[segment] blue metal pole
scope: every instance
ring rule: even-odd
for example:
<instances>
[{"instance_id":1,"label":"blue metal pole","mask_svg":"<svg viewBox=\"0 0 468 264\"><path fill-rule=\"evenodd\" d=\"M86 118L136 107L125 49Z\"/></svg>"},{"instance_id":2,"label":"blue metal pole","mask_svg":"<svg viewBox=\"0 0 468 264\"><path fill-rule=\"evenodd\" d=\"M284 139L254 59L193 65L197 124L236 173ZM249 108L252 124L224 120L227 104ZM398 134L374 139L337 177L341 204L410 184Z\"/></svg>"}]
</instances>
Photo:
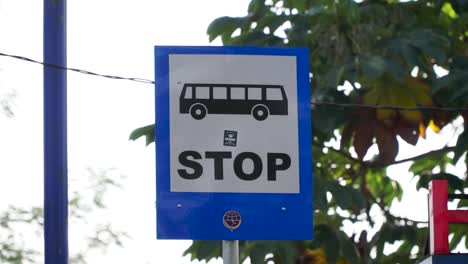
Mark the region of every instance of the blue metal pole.
<instances>
[{"instance_id":1,"label":"blue metal pole","mask_svg":"<svg viewBox=\"0 0 468 264\"><path fill-rule=\"evenodd\" d=\"M67 80L66 71L48 67L44 67L44 236L45 264L68 264L68 190L67 185L68 181L67 170L67 94L66 90ZM66 0L44 0L44 38L43 42L44 62L66 66Z\"/></svg>"}]
</instances>

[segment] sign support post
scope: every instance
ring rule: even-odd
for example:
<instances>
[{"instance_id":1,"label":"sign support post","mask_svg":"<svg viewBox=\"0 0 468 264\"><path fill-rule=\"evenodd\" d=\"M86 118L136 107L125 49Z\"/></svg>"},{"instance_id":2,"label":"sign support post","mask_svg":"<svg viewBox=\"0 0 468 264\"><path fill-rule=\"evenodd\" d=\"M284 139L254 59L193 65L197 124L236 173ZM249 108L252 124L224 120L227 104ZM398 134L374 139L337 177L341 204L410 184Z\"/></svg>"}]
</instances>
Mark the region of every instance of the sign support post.
<instances>
[{"instance_id":1,"label":"sign support post","mask_svg":"<svg viewBox=\"0 0 468 264\"><path fill-rule=\"evenodd\" d=\"M222 243L222 250L223 264L239 264L239 245L238 240L223 240Z\"/></svg>"},{"instance_id":2,"label":"sign support post","mask_svg":"<svg viewBox=\"0 0 468 264\"><path fill-rule=\"evenodd\" d=\"M67 96L66 88L67 80L66 71L45 66L44 72L44 152L44 256L46 264L68 264L68 194L67 185L68 181L67 172ZM44 63L66 66L66 0L44 0L43 41Z\"/></svg>"}]
</instances>

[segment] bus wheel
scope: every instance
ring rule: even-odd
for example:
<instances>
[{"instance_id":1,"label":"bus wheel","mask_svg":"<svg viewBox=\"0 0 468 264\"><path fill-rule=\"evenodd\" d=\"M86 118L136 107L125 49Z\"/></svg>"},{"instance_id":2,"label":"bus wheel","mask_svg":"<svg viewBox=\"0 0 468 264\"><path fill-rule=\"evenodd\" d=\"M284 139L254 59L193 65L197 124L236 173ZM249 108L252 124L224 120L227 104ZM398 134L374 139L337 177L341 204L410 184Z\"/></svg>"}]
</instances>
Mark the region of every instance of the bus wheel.
<instances>
[{"instance_id":1,"label":"bus wheel","mask_svg":"<svg viewBox=\"0 0 468 264\"><path fill-rule=\"evenodd\" d=\"M197 120L201 120L202 119L206 116L207 112L206 108L204 105L200 104L194 104L190 109L190 113L193 118Z\"/></svg>"},{"instance_id":2,"label":"bus wheel","mask_svg":"<svg viewBox=\"0 0 468 264\"><path fill-rule=\"evenodd\" d=\"M266 107L262 105L258 105L253 108L252 113L253 116L256 120L261 121L265 120L268 116L269 115L267 107Z\"/></svg>"}]
</instances>

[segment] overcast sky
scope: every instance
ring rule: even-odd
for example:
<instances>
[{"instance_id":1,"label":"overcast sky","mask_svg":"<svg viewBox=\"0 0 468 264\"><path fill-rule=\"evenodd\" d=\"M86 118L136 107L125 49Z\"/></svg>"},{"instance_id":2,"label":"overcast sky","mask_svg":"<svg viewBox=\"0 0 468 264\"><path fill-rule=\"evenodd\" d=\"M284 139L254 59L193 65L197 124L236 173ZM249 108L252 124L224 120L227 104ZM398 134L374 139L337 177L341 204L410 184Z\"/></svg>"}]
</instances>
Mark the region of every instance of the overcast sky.
<instances>
[{"instance_id":1,"label":"overcast sky","mask_svg":"<svg viewBox=\"0 0 468 264\"><path fill-rule=\"evenodd\" d=\"M129 133L135 128L154 123L154 86L146 84L112 80L68 72L68 89L69 167L71 182L70 190L79 190L79 186L86 185L86 168L103 169L115 168L113 174L125 175L123 190L113 193L108 201L110 211L95 217L94 221L111 221L116 228L127 232L133 239L126 241L124 249L114 248L106 254L93 254L91 263L138 263L190 263L189 259L180 257L190 241L156 241L155 236L155 179L154 144L146 148L143 139L136 142L128 141ZM193 1L171 0L81 0L68 2L68 66L108 74L154 79L154 45L209 45L206 30L210 22L217 17L227 15L245 15L249 1L207 0ZM15 116L11 118L0 115L0 199L0 210L6 209L9 204L19 206L40 205L42 201L43 160L42 133L42 66L0 57L0 95L7 93L16 93L16 98L13 102ZM42 0L0 0L0 52L15 54L42 60ZM426 192L404 197L405 205L397 204L393 209L404 216L419 220L426 220ZM430 133L423 147L415 149L404 148L398 158L408 157L441 146L452 137L448 131L443 137ZM414 182L405 171L409 164L389 169L390 177L401 180L405 191L414 191ZM81 229L70 224L70 253L76 252L75 246L80 243ZM349 233L358 227L348 226ZM219 39L210 45L221 45ZM402 208L419 208L419 210L406 210Z\"/></svg>"}]
</instances>

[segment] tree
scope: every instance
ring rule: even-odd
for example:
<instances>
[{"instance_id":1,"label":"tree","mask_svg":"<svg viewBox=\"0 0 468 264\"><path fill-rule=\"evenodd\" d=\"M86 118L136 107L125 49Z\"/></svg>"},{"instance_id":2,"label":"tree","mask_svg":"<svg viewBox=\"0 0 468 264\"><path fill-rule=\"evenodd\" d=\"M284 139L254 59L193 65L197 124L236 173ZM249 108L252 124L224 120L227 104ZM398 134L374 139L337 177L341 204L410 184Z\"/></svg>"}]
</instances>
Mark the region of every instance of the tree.
<instances>
[{"instance_id":1,"label":"tree","mask_svg":"<svg viewBox=\"0 0 468 264\"><path fill-rule=\"evenodd\" d=\"M402 188L398 183L387 176L387 167L405 162L413 162L409 170L417 181L418 188L427 188L429 180L437 178L448 179L451 191L465 191L468 186L466 175L455 175L447 172L447 166L463 159L467 164L468 133L468 2L461 0L430 0L408 2L373 0L357 2L350 0L251 0L245 17L219 17L207 27L210 42L219 37L225 45L268 46L304 46L310 49L313 138L315 237L313 241L280 242L276 241L241 241L241 260L250 257L252 263L264 263L268 260L279 263L319 263L326 258L329 263L413 263L424 254L428 236L427 223L404 218L390 211L393 202L402 198ZM437 132L444 128L459 131L456 146L447 146L403 160L395 160L401 144L417 145L419 138L425 138L427 128ZM194 259L209 259L220 256L221 244L215 241L195 241L186 252ZM465 239L465 247L468 247L468 227L455 225L450 231L453 236L449 244L453 248ZM146 135L148 144L153 141L154 127L149 126L133 131L131 140ZM344 223L361 223L369 226L367 230L351 233L342 231ZM386 245L399 241L399 246L391 253L384 252ZM464 111L427 110L433 107L465 108ZM370 212L378 212L384 223L376 223ZM377 144L378 152L374 157L368 148ZM458 207L468 206L466 202L457 202ZM424 106L426 110L404 109ZM353 103L354 107L336 106Z\"/></svg>"},{"instance_id":2,"label":"tree","mask_svg":"<svg viewBox=\"0 0 468 264\"><path fill-rule=\"evenodd\" d=\"M13 117L14 115L13 108L14 100L16 96L16 92L14 91L10 91L8 92L0 93L0 110L4 116L5 115L7 117Z\"/></svg>"},{"instance_id":3,"label":"tree","mask_svg":"<svg viewBox=\"0 0 468 264\"><path fill-rule=\"evenodd\" d=\"M86 240L84 248L80 248L77 252L71 252L70 263L79 264L83 264L87 263L87 256L90 252L99 250L105 251L112 246L123 246L123 241L129 236L124 232L113 229L110 222L88 220L94 213L106 210L105 201L106 194L114 188L120 188L118 181L119 175L109 170L98 170L88 169L89 179L88 185L81 188L75 184L71 186L71 197L69 198L70 224L73 225L75 230L79 228L83 234L82 239ZM34 241L40 241L43 236L43 208L40 206L33 206L29 208L23 208L10 205L7 210L0 211L0 263L22 264L23 263L43 263L43 253L34 247Z\"/></svg>"}]
</instances>

